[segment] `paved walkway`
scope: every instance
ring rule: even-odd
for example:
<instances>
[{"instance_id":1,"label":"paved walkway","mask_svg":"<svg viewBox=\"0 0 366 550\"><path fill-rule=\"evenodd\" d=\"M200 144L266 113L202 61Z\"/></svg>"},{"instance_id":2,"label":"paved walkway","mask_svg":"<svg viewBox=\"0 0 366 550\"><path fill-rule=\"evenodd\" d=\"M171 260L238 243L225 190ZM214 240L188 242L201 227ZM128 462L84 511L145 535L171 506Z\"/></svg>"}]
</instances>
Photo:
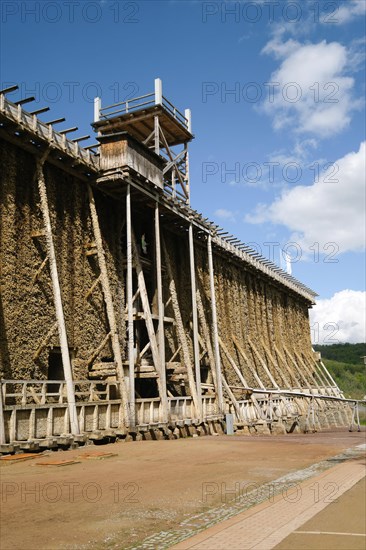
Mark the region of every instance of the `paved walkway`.
<instances>
[{"instance_id":1,"label":"paved walkway","mask_svg":"<svg viewBox=\"0 0 366 550\"><path fill-rule=\"evenodd\" d=\"M211 550L270 550L279 545L278 549L303 549L327 548L366 549L365 516L362 510L365 506L365 497L360 482L365 476L365 459L358 458L341 463L318 475L300 483L296 483L283 492L250 509L216 525L172 547L176 550L200 549ZM357 517L355 532L340 522L334 522L335 517L344 518L347 514L352 517ZM328 514L328 523L321 517L321 513L326 510ZM332 527L327 527L330 518L334 521ZM309 520L315 521L314 528Z\"/></svg>"}]
</instances>

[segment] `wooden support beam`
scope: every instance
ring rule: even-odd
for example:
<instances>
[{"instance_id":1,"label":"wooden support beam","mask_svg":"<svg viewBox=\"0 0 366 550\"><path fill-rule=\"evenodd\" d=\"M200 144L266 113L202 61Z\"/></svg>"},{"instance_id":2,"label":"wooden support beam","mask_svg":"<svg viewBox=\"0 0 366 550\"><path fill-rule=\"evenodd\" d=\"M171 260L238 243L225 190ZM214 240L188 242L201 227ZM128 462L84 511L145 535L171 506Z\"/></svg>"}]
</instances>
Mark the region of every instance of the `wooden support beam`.
<instances>
[{"instance_id":1,"label":"wooden support beam","mask_svg":"<svg viewBox=\"0 0 366 550\"><path fill-rule=\"evenodd\" d=\"M154 117L154 149L156 154L159 155L160 153L160 131L159 118L156 114Z\"/></svg>"},{"instance_id":2,"label":"wooden support beam","mask_svg":"<svg viewBox=\"0 0 366 550\"><path fill-rule=\"evenodd\" d=\"M262 340L262 345L268 357L274 368L279 374L283 381L285 387L291 388L292 385L290 380L285 376L283 372L279 367L278 363L276 362L269 349Z\"/></svg>"},{"instance_id":3,"label":"wooden support beam","mask_svg":"<svg viewBox=\"0 0 366 550\"><path fill-rule=\"evenodd\" d=\"M186 170L185 181L185 185L187 193L188 203L190 200L190 168L189 159L188 144L186 143L184 144L185 158L185 166Z\"/></svg>"},{"instance_id":4,"label":"wooden support beam","mask_svg":"<svg viewBox=\"0 0 366 550\"><path fill-rule=\"evenodd\" d=\"M297 359L309 376L311 376L314 380L317 386L320 388L324 383L319 375L316 371L312 372L310 368L302 358L298 352L294 350L294 354ZM318 381L321 383L319 384L316 379L316 375L318 379Z\"/></svg>"},{"instance_id":5,"label":"wooden support beam","mask_svg":"<svg viewBox=\"0 0 366 550\"><path fill-rule=\"evenodd\" d=\"M32 279L32 284L34 284L37 280L39 276L45 267L49 260L48 256L46 256L37 270L35 274Z\"/></svg>"},{"instance_id":6,"label":"wooden support beam","mask_svg":"<svg viewBox=\"0 0 366 550\"><path fill-rule=\"evenodd\" d=\"M336 383L328 370L322 360L319 361L321 367L327 375L332 385L337 388L337 395L343 398L344 398L344 394L343 393L340 389Z\"/></svg>"},{"instance_id":7,"label":"wooden support beam","mask_svg":"<svg viewBox=\"0 0 366 550\"><path fill-rule=\"evenodd\" d=\"M274 348L276 352L277 356L279 356L283 364L287 370L290 376L290 377L294 378L295 382L298 386L300 389L301 385L300 380L297 378L296 373L297 369L295 370L291 370L286 359L280 351L276 345L275 344ZM300 375L307 385L307 381L301 371L300 370Z\"/></svg>"},{"instance_id":8,"label":"wooden support beam","mask_svg":"<svg viewBox=\"0 0 366 550\"><path fill-rule=\"evenodd\" d=\"M131 426L134 426L136 417L135 410L135 367L134 344L134 330L133 307L133 264L132 241L132 230L131 207L131 188L130 184L127 184L126 197L126 248L127 270L127 279L126 284L127 300L128 330L127 329L128 341L128 354L129 376L129 392L130 414L130 420ZM139 294L139 288L135 295Z\"/></svg>"},{"instance_id":9,"label":"wooden support beam","mask_svg":"<svg viewBox=\"0 0 366 550\"><path fill-rule=\"evenodd\" d=\"M217 374L214 354L211 341L211 337L209 327L206 320L205 312L201 296L199 289L197 289L197 307L200 325L201 325L205 345L207 349L208 356L215 390L217 396L219 392L218 390Z\"/></svg>"},{"instance_id":10,"label":"wooden support beam","mask_svg":"<svg viewBox=\"0 0 366 550\"><path fill-rule=\"evenodd\" d=\"M222 375L221 377L222 383L228 396L234 407L236 413L237 419L239 422L243 420L241 416L241 412L240 407L236 398L230 388L223 374Z\"/></svg>"},{"instance_id":11,"label":"wooden support beam","mask_svg":"<svg viewBox=\"0 0 366 550\"><path fill-rule=\"evenodd\" d=\"M2 385L0 381L0 445L6 445L5 429L4 408L5 403L3 403L3 396Z\"/></svg>"},{"instance_id":12,"label":"wooden support beam","mask_svg":"<svg viewBox=\"0 0 366 550\"><path fill-rule=\"evenodd\" d=\"M258 375L255 370L251 365L251 362L241 346L235 336L232 336L233 341L239 352L243 358L251 372L256 381L259 385L260 388L265 389L265 386Z\"/></svg>"},{"instance_id":13,"label":"wooden support beam","mask_svg":"<svg viewBox=\"0 0 366 550\"><path fill-rule=\"evenodd\" d=\"M58 326L58 322L56 321L52 327L50 329L46 335L41 342L33 356L33 361L37 360L45 346L46 346L50 339L52 337Z\"/></svg>"},{"instance_id":14,"label":"wooden support beam","mask_svg":"<svg viewBox=\"0 0 366 550\"><path fill-rule=\"evenodd\" d=\"M101 281L104 299L106 306L108 322L111 334L111 343L116 365L117 376L119 384L121 396L125 410L124 415L126 425L130 423L129 405L128 396L125 382L121 351L116 321L107 267L98 217L93 192L91 187L88 183L88 188L89 206L91 214L92 226L97 249L98 262L101 276Z\"/></svg>"},{"instance_id":15,"label":"wooden support beam","mask_svg":"<svg viewBox=\"0 0 366 550\"><path fill-rule=\"evenodd\" d=\"M312 378L316 388L320 389L320 387L314 376L309 370L303 361L300 361L302 364L305 371L308 375L310 379L306 382L308 386L311 386L308 383ZM286 354L290 359L293 363L296 369L297 369L301 372L295 360L290 352L284 344L283 348ZM314 393L314 390L309 387L309 393ZM323 409L324 408L322 402L319 407ZM299 361L299 356L298 359Z\"/></svg>"},{"instance_id":16,"label":"wooden support beam","mask_svg":"<svg viewBox=\"0 0 366 550\"><path fill-rule=\"evenodd\" d=\"M242 373L231 356L231 355L228 349L220 337L219 338L219 343L230 364L237 375L244 388L246 388L250 387L250 386L245 379Z\"/></svg>"},{"instance_id":17,"label":"wooden support beam","mask_svg":"<svg viewBox=\"0 0 366 550\"><path fill-rule=\"evenodd\" d=\"M262 367L266 373L274 388L279 389L279 387L269 370L265 362L262 358L256 347L253 342L250 341L252 340L248 340L248 342L254 352Z\"/></svg>"},{"instance_id":18,"label":"wooden support beam","mask_svg":"<svg viewBox=\"0 0 366 550\"><path fill-rule=\"evenodd\" d=\"M173 272L170 259L164 239L162 239L162 244L169 281L169 290L172 300L172 304L176 325L178 339L181 349L184 363L187 370L188 379L190 391L195 409L198 416L200 408L193 371L187 337L185 332L179 305L178 296L173 275Z\"/></svg>"},{"instance_id":19,"label":"wooden support beam","mask_svg":"<svg viewBox=\"0 0 366 550\"><path fill-rule=\"evenodd\" d=\"M317 383L317 382L314 375L309 368L298 352L294 351L294 353L298 360L309 375L310 376L312 376L316 384L320 391L321 386ZM321 400L318 400L318 408L321 409L324 413L327 409L327 404ZM333 394L332 390L329 390L326 386L326 382L324 387L326 394L331 395ZM318 376L319 379L324 385L324 381ZM340 416L340 421L342 418L340 413L338 410L338 412Z\"/></svg>"},{"instance_id":20,"label":"wooden support beam","mask_svg":"<svg viewBox=\"0 0 366 550\"><path fill-rule=\"evenodd\" d=\"M85 296L85 299L88 299L91 294L92 294L94 290L97 286L97 285L101 283L101 275L99 275L95 281L93 283L87 292Z\"/></svg>"},{"instance_id":21,"label":"wooden support beam","mask_svg":"<svg viewBox=\"0 0 366 550\"><path fill-rule=\"evenodd\" d=\"M175 358L176 358L180 351L181 351L182 347L180 344L177 349L173 354L169 361L169 362L173 362Z\"/></svg>"},{"instance_id":22,"label":"wooden support beam","mask_svg":"<svg viewBox=\"0 0 366 550\"><path fill-rule=\"evenodd\" d=\"M320 379L325 387L330 386L328 385L332 386L332 384L329 384L329 379L326 375L324 371L324 370L321 369L319 364L315 361L308 362L310 372L313 365L314 366L317 373L318 378Z\"/></svg>"},{"instance_id":23,"label":"wooden support beam","mask_svg":"<svg viewBox=\"0 0 366 550\"><path fill-rule=\"evenodd\" d=\"M286 354L294 365L295 367L296 368L300 370L294 358L288 349L284 344L283 347L283 348ZM309 380L307 380L308 385L312 384L311 383L311 378L316 387L320 387L319 386L314 377L311 373L310 374L306 368L305 367L305 371L309 376Z\"/></svg>"},{"instance_id":24,"label":"wooden support beam","mask_svg":"<svg viewBox=\"0 0 366 550\"><path fill-rule=\"evenodd\" d=\"M211 234L209 233L207 242L208 262L209 271L210 287L211 308L212 320L212 327L214 350L215 363L216 367L217 389L217 396L219 412L224 413L224 404L223 399L221 361L219 345L218 324L217 320L216 297L214 279L214 273L212 249L212 241Z\"/></svg>"},{"instance_id":25,"label":"wooden support beam","mask_svg":"<svg viewBox=\"0 0 366 550\"><path fill-rule=\"evenodd\" d=\"M154 366L158 375L157 381L161 403L162 421L163 423L163 418L167 418L168 414L168 404L166 390L166 385L164 388L162 381L162 364L157 341L152 317L151 312L149 299L146 287L145 280L135 236L132 227L132 244L135 266L137 275L138 285L140 292L140 296L145 318L145 323L150 343Z\"/></svg>"},{"instance_id":26,"label":"wooden support beam","mask_svg":"<svg viewBox=\"0 0 366 550\"><path fill-rule=\"evenodd\" d=\"M102 341L100 345L94 350L91 356L87 359L86 364L88 366L93 362L102 350L106 344L108 340L111 336L111 332L109 332Z\"/></svg>"},{"instance_id":27,"label":"wooden support beam","mask_svg":"<svg viewBox=\"0 0 366 550\"><path fill-rule=\"evenodd\" d=\"M166 378L165 351L165 340L164 317L164 306L163 295L162 274L161 250L160 229L160 217L158 200L155 204L155 246L156 268L157 295L158 305L158 317L159 317L157 334L158 338L158 350L160 358L160 371L161 389L165 399L162 400L163 422L168 421L169 410L168 409L167 395Z\"/></svg>"},{"instance_id":28,"label":"wooden support beam","mask_svg":"<svg viewBox=\"0 0 366 550\"><path fill-rule=\"evenodd\" d=\"M139 295L140 293L139 289L137 289L135 293L132 297L132 305L131 309L133 312L133 304ZM125 313L128 313L128 304L127 302L125 308ZM132 261L131 264L131 268L133 264L133 262ZM127 269L128 267L128 261L127 263ZM128 302L128 300L126 301ZM127 270L128 272L128 269Z\"/></svg>"},{"instance_id":29,"label":"wooden support beam","mask_svg":"<svg viewBox=\"0 0 366 550\"><path fill-rule=\"evenodd\" d=\"M29 390L29 391L31 395L34 400L34 401L37 405L41 405L42 404L41 400L37 395L34 388L32 386L28 386Z\"/></svg>"},{"instance_id":30,"label":"wooden support beam","mask_svg":"<svg viewBox=\"0 0 366 550\"><path fill-rule=\"evenodd\" d=\"M140 351L139 356L140 361L142 358L151 346L151 344L149 341L145 346L145 347Z\"/></svg>"},{"instance_id":31,"label":"wooden support beam","mask_svg":"<svg viewBox=\"0 0 366 550\"><path fill-rule=\"evenodd\" d=\"M47 152L41 159L37 159L36 177L38 182L38 188L40 199L40 203L46 235L47 251L49 261L53 292L54 303L61 350L63 369L66 383L68 407L69 412L71 433L74 435L79 435L79 426L76 406L71 364L63 308L59 279L58 274L56 256L54 246L50 215L48 205L47 193L45 179L43 170L43 166L49 151L48 149Z\"/></svg>"},{"instance_id":32,"label":"wooden support beam","mask_svg":"<svg viewBox=\"0 0 366 550\"><path fill-rule=\"evenodd\" d=\"M153 323L149 299L146 286L145 279L134 233L132 228L131 236L132 238L132 246L137 277L140 297L144 314L144 317L149 338L154 364L157 372L160 376L160 369L161 363L155 331Z\"/></svg>"},{"instance_id":33,"label":"wooden support beam","mask_svg":"<svg viewBox=\"0 0 366 550\"><path fill-rule=\"evenodd\" d=\"M176 167L176 173L177 175L183 191L188 200L189 196L182 175L175 162L175 158L174 158L161 127L159 127L159 133L170 160Z\"/></svg>"},{"instance_id":34,"label":"wooden support beam","mask_svg":"<svg viewBox=\"0 0 366 550\"><path fill-rule=\"evenodd\" d=\"M234 370L243 386L243 388L247 388L250 386L244 377L243 374L232 357L229 351L226 346L221 339L222 338L219 338L219 342L221 347L225 354L230 364ZM260 414L261 410L258 402L254 394L252 394L251 399L258 413Z\"/></svg>"},{"instance_id":35,"label":"wooden support beam","mask_svg":"<svg viewBox=\"0 0 366 550\"><path fill-rule=\"evenodd\" d=\"M199 353L198 330L197 304L196 293L197 293L196 286L195 261L194 256L194 249L193 232L192 223L189 224L189 247L190 265L191 287L192 310L193 328L193 343L194 357L195 371L196 385L199 404L199 417L202 421L202 394L201 383L200 362Z\"/></svg>"}]
</instances>

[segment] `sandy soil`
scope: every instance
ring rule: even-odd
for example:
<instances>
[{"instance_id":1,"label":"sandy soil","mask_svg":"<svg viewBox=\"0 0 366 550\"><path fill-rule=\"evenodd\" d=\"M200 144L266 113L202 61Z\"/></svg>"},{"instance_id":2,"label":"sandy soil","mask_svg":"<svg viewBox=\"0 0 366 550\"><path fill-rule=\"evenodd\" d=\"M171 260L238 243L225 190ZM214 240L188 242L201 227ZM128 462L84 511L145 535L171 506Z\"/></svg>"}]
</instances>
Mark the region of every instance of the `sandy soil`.
<instances>
[{"instance_id":1,"label":"sandy soil","mask_svg":"<svg viewBox=\"0 0 366 550\"><path fill-rule=\"evenodd\" d=\"M93 446L63 452L51 453L21 462L0 461L1 485L1 550L26 548L37 549L126 548L155 533L176 528L182 520L235 497L238 485L269 482L281 476L337 454L343 450L365 442L365 433L338 431L286 436L229 436L191 438L171 441L150 441ZM77 461L68 465L40 465L49 461ZM111 453L115 456L96 459L100 453Z\"/></svg>"}]
</instances>

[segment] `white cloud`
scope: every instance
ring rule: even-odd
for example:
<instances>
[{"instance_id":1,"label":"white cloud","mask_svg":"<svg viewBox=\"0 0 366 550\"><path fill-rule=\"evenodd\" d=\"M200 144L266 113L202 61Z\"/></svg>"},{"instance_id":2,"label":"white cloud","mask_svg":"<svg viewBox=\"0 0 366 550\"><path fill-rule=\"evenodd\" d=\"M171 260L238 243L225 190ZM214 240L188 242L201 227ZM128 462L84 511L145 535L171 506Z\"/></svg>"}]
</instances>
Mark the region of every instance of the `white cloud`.
<instances>
[{"instance_id":1,"label":"white cloud","mask_svg":"<svg viewBox=\"0 0 366 550\"><path fill-rule=\"evenodd\" d=\"M359 343L366 341L366 325L365 320L366 292L362 291L345 290L336 293L329 299L318 300L316 305L310 312L310 317L312 340L314 344Z\"/></svg>"},{"instance_id":2,"label":"white cloud","mask_svg":"<svg viewBox=\"0 0 366 550\"><path fill-rule=\"evenodd\" d=\"M331 23L334 24L341 25L347 23L357 17L361 16L365 16L366 10L366 4L365 0L347 0L346 2L340 5L335 4L337 8L331 16ZM328 16L324 15L321 19L322 23L329 23L329 13Z\"/></svg>"},{"instance_id":3,"label":"white cloud","mask_svg":"<svg viewBox=\"0 0 366 550\"><path fill-rule=\"evenodd\" d=\"M365 246L365 174L366 142L362 142L358 152L351 152L335 162L316 182L309 186L300 185L290 189L285 189L279 197L270 205L259 204L254 213L246 215L245 221L252 223L270 222L288 227L292 231L291 240L299 243L303 250L307 250L315 243L319 243L320 251L324 250L327 243L335 243L339 248L339 252L362 250ZM328 247L328 253L333 252Z\"/></svg>"},{"instance_id":4,"label":"white cloud","mask_svg":"<svg viewBox=\"0 0 366 550\"><path fill-rule=\"evenodd\" d=\"M214 212L214 215L218 218L223 220L235 222L235 214L233 211L225 209L219 209Z\"/></svg>"},{"instance_id":5,"label":"white cloud","mask_svg":"<svg viewBox=\"0 0 366 550\"><path fill-rule=\"evenodd\" d=\"M286 42L282 42L281 35L277 35L263 48L263 53L273 54L277 58L283 59L281 65L271 76L268 97L261 107L269 116L273 117L273 125L275 129L290 128L297 133L306 133L321 137L325 137L339 133L349 125L352 111L360 106L360 102L355 101L352 94L355 80L347 74L353 68L349 63L350 52L344 46L337 42L327 43L325 40L317 44L301 44L291 39Z\"/></svg>"},{"instance_id":6,"label":"white cloud","mask_svg":"<svg viewBox=\"0 0 366 550\"><path fill-rule=\"evenodd\" d=\"M289 55L302 46L300 43L292 39L290 39L285 42L282 41L282 36L285 29L280 29L275 35L273 39L270 40L262 50L262 53L275 55L273 57L280 59Z\"/></svg>"}]
</instances>

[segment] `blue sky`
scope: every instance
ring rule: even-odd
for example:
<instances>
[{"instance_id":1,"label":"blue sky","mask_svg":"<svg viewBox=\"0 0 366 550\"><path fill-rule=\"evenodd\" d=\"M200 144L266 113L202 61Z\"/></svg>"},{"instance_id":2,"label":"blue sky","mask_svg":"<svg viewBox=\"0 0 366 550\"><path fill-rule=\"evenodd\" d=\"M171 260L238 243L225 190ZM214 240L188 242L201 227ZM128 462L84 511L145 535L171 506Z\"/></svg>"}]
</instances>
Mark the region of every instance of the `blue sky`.
<instances>
[{"instance_id":1,"label":"blue sky","mask_svg":"<svg viewBox=\"0 0 366 550\"><path fill-rule=\"evenodd\" d=\"M282 248L292 255L292 274L319 293L319 302L312 314L315 340L330 342L329 322L336 325L335 341L365 341L365 254L365 182L364 178L365 130L365 0L329 1L169 1L5 1L1 2L1 44L0 79L1 87L18 82L21 91L7 97L15 101L21 96L37 95L36 108L49 105L52 112L39 116L44 120L65 116L67 120L60 128L78 125L80 135L91 132L94 95L101 95L103 106L152 91L156 76L163 80L163 94L181 109L190 108L195 139L190 146L191 202L193 207L279 263Z\"/></svg>"}]
</instances>

